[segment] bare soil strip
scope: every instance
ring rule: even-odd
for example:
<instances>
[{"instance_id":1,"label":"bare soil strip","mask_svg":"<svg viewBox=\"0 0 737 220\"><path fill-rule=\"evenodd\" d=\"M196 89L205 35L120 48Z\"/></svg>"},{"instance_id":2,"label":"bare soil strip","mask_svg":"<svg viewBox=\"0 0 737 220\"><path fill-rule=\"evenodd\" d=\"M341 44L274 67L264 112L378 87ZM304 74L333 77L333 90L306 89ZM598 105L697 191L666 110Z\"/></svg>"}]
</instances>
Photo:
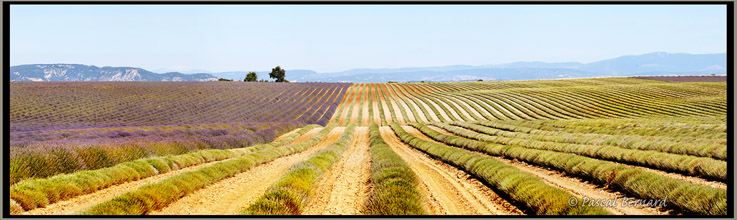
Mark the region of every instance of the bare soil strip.
<instances>
[{"instance_id":1,"label":"bare soil strip","mask_svg":"<svg viewBox=\"0 0 737 220\"><path fill-rule=\"evenodd\" d=\"M399 96L398 94L394 92L394 88L395 89L392 85L388 85L387 87L387 91L389 92L392 97L393 102L399 103L401 106L405 111L407 115L407 119L405 120L412 122L417 122L417 120L410 108Z\"/></svg>"},{"instance_id":2,"label":"bare soil strip","mask_svg":"<svg viewBox=\"0 0 737 220\"><path fill-rule=\"evenodd\" d=\"M414 100L418 102L423 106L425 112L428 112L433 121L437 121L439 122L441 121L438 117L432 110L429 105L419 98L419 96L423 95L416 91L415 90L414 86L409 86L405 87L406 90L408 95L406 96L411 97L418 98ZM426 121L430 121L429 120L425 117ZM423 112L423 110L421 110L417 112Z\"/></svg>"},{"instance_id":3,"label":"bare soil strip","mask_svg":"<svg viewBox=\"0 0 737 220\"><path fill-rule=\"evenodd\" d=\"M309 202L305 208L302 214L311 215L359 215L365 201L367 201L371 186L370 182L371 174L370 170L371 160L369 142L368 127L357 127L349 148L330 170L320 179Z\"/></svg>"},{"instance_id":4,"label":"bare soil strip","mask_svg":"<svg viewBox=\"0 0 737 220\"><path fill-rule=\"evenodd\" d=\"M386 123L392 123L393 121L390 111L384 96L383 95L381 91L382 90L380 86L377 85L376 88L376 92L377 92L379 96L379 100L380 100L382 104L382 108L384 113L384 116Z\"/></svg>"},{"instance_id":5,"label":"bare soil strip","mask_svg":"<svg viewBox=\"0 0 737 220\"><path fill-rule=\"evenodd\" d=\"M429 114L432 120L434 121L441 122L441 121L438 117L432 110L429 105L422 100L418 99L415 100L417 101L421 104L424 109L424 111L431 113Z\"/></svg>"},{"instance_id":6,"label":"bare soil strip","mask_svg":"<svg viewBox=\"0 0 737 220\"><path fill-rule=\"evenodd\" d=\"M395 101L393 96L391 94L389 88L385 87L387 86L382 86L382 88L385 92L386 91L387 98L391 104L395 114L396 118L397 121L402 125L406 125L406 121L403 116L402 112L400 108Z\"/></svg>"},{"instance_id":7,"label":"bare soil strip","mask_svg":"<svg viewBox=\"0 0 737 220\"><path fill-rule=\"evenodd\" d=\"M296 132L302 128L297 128L291 131L281 135L272 141L274 142L279 141L284 138Z\"/></svg>"},{"instance_id":8,"label":"bare soil strip","mask_svg":"<svg viewBox=\"0 0 737 220\"><path fill-rule=\"evenodd\" d=\"M710 180L698 177L692 176L687 176L682 174L663 171L646 167L631 165L617 162L613 161L608 161L610 162L625 166L641 169L645 171L654 173L658 174L672 178L682 180L690 183L721 189L727 189L727 184L722 182ZM446 135L450 135L459 137L459 136L440 128L433 126L427 126L432 129ZM592 158L600 160L602 159L596 158Z\"/></svg>"},{"instance_id":9,"label":"bare soil strip","mask_svg":"<svg viewBox=\"0 0 737 220\"><path fill-rule=\"evenodd\" d=\"M707 186L714 188L723 189L727 190L727 184L722 182L715 181L704 179L699 177L682 175L682 174L668 172L645 167L636 166L625 164L619 164L623 165L633 167L644 170L650 172L658 174L672 178L682 180L690 183Z\"/></svg>"},{"instance_id":10,"label":"bare soil strip","mask_svg":"<svg viewBox=\"0 0 737 220\"><path fill-rule=\"evenodd\" d=\"M142 179L109 187L92 193L83 195L66 200L51 204L44 208L37 208L24 213L26 215L70 215L80 212L97 204L108 200L127 192L132 191L143 185L147 184L186 172L198 169L209 165L218 161L215 161L207 163L201 164ZM314 128L293 141L292 144L304 142L312 137L323 128Z\"/></svg>"},{"instance_id":11,"label":"bare soil strip","mask_svg":"<svg viewBox=\"0 0 737 220\"><path fill-rule=\"evenodd\" d=\"M482 105L488 109L486 110L490 110L492 111L498 115L503 116L506 118L517 119L522 119L515 116L516 115L509 113L513 116L511 117L506 115L501 112L487 103L486 102L492 100L485 99L478 97L471 97L474 99L478 100L478 102L476 104ZM494 116L495 118L497 117L495 116Z\"/></svg>"},{"instance_id":12,"label":"bare soil strip","mask_svg":"<svg viewBox=\"0 0 737 220\"><path fill-rule=\"evenodd\" d=\"M345 94L339 103L339 106L338 106L333 114L330 119L329 122L334 122L336 118L336 117L340 117L338 113L338 112L342 107L343 109L344 104L343 104L346 100L348 96L348 94L350 90L350 88L347 88L347 90ZM337 100L337 95L336 98ZM339 93L340 95L340 92Z\"/></svg>"},{"instance_id":13,"label":"bare soil strip","mask_svg":"<svg viewBox=\"0 0 737 220\"><path fill-rule=\"evenodd\" d=\"M493 105L505 112L513 118L511 119L533 119L525 114L521 114L522 116L519 115L511 112L510 110L502 106L496 102L496 100L489 99L488 97L484 97L484 98L486 102L482 102L485 104L491 103ZM501 103L506 105L507 107L508 105L506 103L502 102ZM510 105L509 108L512 108ZM515 112L519 112L518 110Z\"/></svg>"},{"instance_id":14,"label":"bare soil strip","mask_svg":"<svg viewBox=\"0 0 737 220\"><path fill-rule=\"evenodd\" d=\"M375 94L375 89L373 88L371 88L370 93L371 91L372 100L371 104L373 115L373 120L375 124L381 125L381 120L380 111L378 106L378 102L379 102L378 98Z\"/></svg>"},{"instance_id":15,"label":"bare soil strip","mask_svg":"<svg viewBox=\"0 0 737 220\"><path fill-rule=\"evenodd\" d=\"M410 105L414 108L418 115L415 117L419 117L420 122L429 122L426 116L421 108L412 100L403 93L405 90L406 89L402 88L402 91L399 92L400 96L405 98L409 104ZM399 91L399 87L398 85L398 89Z\"/></svg>"},{"instance_id":16,"label":"bare soil strip","mask_svg":"<svg viewBox=\"0 0 737 220\"><path fill-rule=\"evenodd\" d=\"M424 99L436 108L439 112L441 116L442 117L447 121L452 121L446 112L436 103L432 100L428 99Z\"/></svg>"},{"instance_id":17,"label":"bare soil strip","mask_svg":"<svg viewBox=\"0 0 737 220\"><path fill-rule=\"evenodd\" d=\"M472 117L468 112L456 103L457 102L453 99L446 96L442 97L447 101L446 105L451 105L455 106L458 112L464 116L469 120L476 120L476 118Z\"/></svg>"},{"instance_id":18,"label":"bare soil strip","mask_svg":"<svg viewBox=\"0 0 737 220\"><path fill-rule=\"evenodd\" d=\"M368 126L371 118L371 115L369 115L369 101L370 101L369 97L369 93L370 89L368 86L368 84L366 84L365 88L363 104L362 113L362 118L360 127L361 126Z\"/></svg>"},{"instance_id":19,"label":"bare soil strip","mask_svg":"<svg viewBox=\"0 0 737 220\"><path fill-rule=\"evenodd\" d=\"M305 133L301 136L297 138L292 142L289 144L294 144L303 142L310 139L320 131L324 128L321 127L316 127L318 128L313 128L313 129Z\"/></svg>"},{"instance_id":20,"label":"bare soil strip","mask_svg":"<svg viewBox=\"0 0 737 220\"><path fill-rule=\"evenodd\" d=\"M486 156L491 157L507 164L534 175L540 178L547 183L569 192L581 198L586 197L594 199L613 199L618 198L618 205L614 207L603 207L613 213L619 215L665 215L669 213L665 212L661 212L654 208L636 207L625 207L621 206L622 198L626 196L622 193L606 189L576 177L567 176L557 171L541 167L528 164L520 161L505 159L502 157L476 153ZM418 130L410 126L402 126L406 131L414 136L422 139L439 143L428 137ZM443 130L436 127L430 127L434 130ZM442 133L448 133L446 131Z\"/></svg>"},{"instance_id":21,"label":"bare soil strip","mask_svg":"<svg viewBox=\"0 0 737 220\"><path fill-rule=\"evenodd\" d=\"M510 160L495 156L490 156L507 164L514 166L519 169L534 175L542 179L547 183L569 192L581 198L586 197L593 199L605 199L612 200L618 197L616 206L612 207L604 207L608 211L618 215L665 215L670 214L666 211L660 211L654 208L631 206L622 206L621 202L626 195L620 192L610 190L576 177L567 176L558 171L552 170L537 166L532 165L519 161Z\"/></svg>"},{"instance_id":22,"label":"bare soil strip","mask_svg":"<svg viewBox=\"0 0 737 220\"><path fill-rule=\"evenodd\" d=\"M303 112L298 116L297 116L293 119L296 120L303 116L306 113L310 115L311 115L315 112L310 112L311 110L316 112L319 107L321 106L322 102L318 102L324 97L322 96L327 96L328 99L333 94L336 89L329 90L321 89L317 94L317 95L312 97L308 102L309 103L309 107ZM330 95L326 94L331 91Z\"/></svg>"},{"instance_id":23,"label":"bare soil strip","mask_svg":"<svg viewBox=\"0 0 737 220\"><path fill-rule=\"evenodd\" d=\"M320 116L320 120L321 119L326 115L324 114L331 114L331 117L329 121L327 122L329 123L333 122L334 118L336 117L336 113L338 108L336 108L336 111L329 113L328 112L329 106L327 110L326 108ZM334 103L338 99L341 92L341 91L345 89L346 88L341 88L336 95L335 98L332 98L333 101L328 100L328 102L324 104L327 105ZM345 95L344 96L345 98Z\"/></svg>"},{"instance_id":24,"label":"bare soil strip","mask_svg":"<svg viewBox=\"0 0 737 220\"><path fill-rule=\"evenodd\" d=\"M556 183L556 180L547 180L545 177L538 175L547 173L557 178L569 181L578 182L587 188L602 191L606 197L595 197L594 194L584 195L593 198L604 198L611 199L618 195L620 199L625 196L623 193L600 187L593 183L590 183L577 177L573 177L567 176L559 171L529 164L525 162L515 160L511 160L496 156L491 156L501 161L517 167L542 178L547 182L554 182L550 184L563 188L568 191L571 191ZM722 189L726 189L727 185L721 182L706 180L701 178L689 176L657 170L624 164L619 164L621 165L633 167L662 175L696 184ZM609 210L615 213L619 213L627 215L637 215L638 213L644 215L665 215L670 214L669 211L659 210L651 208L625 207L622 210L622 207L615 207L621 209L615 210ZM432 129L444 134L458 137L458 136L443 129L433 126L427 126ZM420 132L421 136L431 140L431 139ZM529 171L522 168L533 169ZM621 204L621 200L617 201ZM577 195L576 192L571 192ZM538 173L533 173L534 171Z\"/></svg>"},{"instance_id":25,"label":"bare soil strip","mask_svg":"<svg viewBox=\"0 0 737 220\"><path fill-rule=\"evenodd\" d=\"M336 141L341 135L345 129L344 127L336 127L322 140L314 146L302 152L279 158L270 162L255 167L245 172L236 175L230 178L217 182L195 192L185 196L161 210L154 211L150 215L232 215L237 214L260 197L276 179L289 169L295 164L308 158L316 152L325 148Z\"/></svg>"},{"instance_id":26,"label":"bare soil strip","mask_svg":"<svg viewBox=\"0 0 737 220\"><path fill-rule=\"evenodd\" d=\"M478 117L476 118L485 119L485 117L475 109L466 102L457 98L453 97L447 97L450 99L459 104L464 106L472 113ZM471 117L470 116L467 112L467 116ZM472 116L471 118L473 118Z\"/></svg>"},{"instance_id":27,"label":"bare soil strip","mask_svg":"<svg viewBox=\"0 0 737 220\"><path fill-rule=\"evenodd\" d=\"M361 106L360 104L362 100L362 86L360 85L356 85L357 88L355 94L355 98L352 106L353 110L350 119L349 123L355 123L359 120L358 116L360 109L361 111ZM348 124L344 124L343 126L347 125Z\"/></svg>"},{"instance_id":28,"label":"bare soil strip","mask_svg":"<svg viewBox=\"0 0 737 220\"><path fill-rule=\"evenodd\" d=\"M357 89L353 84L347 92L346 95L347 98L342 102L341 101L341 105L344 105L341 115L338 119L338 125L342 125L344 124L346 119L348 119L348 114L351 110L352 105L354 97L355 97L355 93Z\"/></svg>"},{"instance_id":29,"label":"bare soil strip","mask_svg":"<svg viewBox=\"0 0 737 220\"><path fill-rule=\"evenodd\" d=\"M113 186L87 194L79 196L73 198L48 205L44 208L38 208L22 213L25 215L71 215L85 210L99 203L109 200L126 192L132 191L146 184L154 182L162 179L180 174L184 172L195 170L209 165L215 162L210 162L189 167L159 175L153 176L146 178Z\"/></svg>"},{"instance_id":30,"label":"bare soil strip","mask_svg":"<svg viewBox=\"0 0 737 220\"><path fill-rule=\"evenodd\" d=\"M426 197L433 196L433 198L425 198L430 202L434 199L439 207L430 207L431 214L472 215L502 215L523 214L516 208L497 195L490 189L477 180L466 173L442 162L434 159L423 153L405 144L396 136L391 128L386 126L380 128L381 136L403 160L410 164L410 167L417 173L420 180L425 187L420 187Z\"/></svg>"}]
</instances>

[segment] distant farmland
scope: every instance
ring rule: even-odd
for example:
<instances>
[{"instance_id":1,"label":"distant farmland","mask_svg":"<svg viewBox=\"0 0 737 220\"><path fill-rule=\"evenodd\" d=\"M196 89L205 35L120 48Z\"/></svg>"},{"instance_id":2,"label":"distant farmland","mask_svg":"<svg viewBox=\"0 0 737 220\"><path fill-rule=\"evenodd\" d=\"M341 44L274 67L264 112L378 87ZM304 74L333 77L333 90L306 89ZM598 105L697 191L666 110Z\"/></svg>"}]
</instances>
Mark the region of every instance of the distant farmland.
<instances>
[{"instance_id":1,"label":"distant farmland","mask_svg":"<svg viewBox=\"0 0 737 220\"><path fill-rule=\"evenodd\" d=\"M727 215L728 164L727 135L727 83L645 78L596 78L584 79L438 83L384 83L350 84L329 83L159 82L11 82L10 134L11 214L34 215L348 215Z\"/></svg>"}]
</instances>

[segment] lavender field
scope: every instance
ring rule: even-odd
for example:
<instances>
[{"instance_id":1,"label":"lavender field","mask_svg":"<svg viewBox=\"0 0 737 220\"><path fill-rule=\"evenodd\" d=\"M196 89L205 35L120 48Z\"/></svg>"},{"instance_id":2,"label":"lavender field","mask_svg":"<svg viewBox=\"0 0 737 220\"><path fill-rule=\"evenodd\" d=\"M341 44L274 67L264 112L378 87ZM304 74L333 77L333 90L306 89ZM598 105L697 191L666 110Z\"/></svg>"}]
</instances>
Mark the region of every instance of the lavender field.
<instances>
[{"instance_id":1,"label":"lavender field","mask_svg":"<svg viewBox=\"0 0 737 220\"><path fill-rule=\"evenodd\" d=\"M341 83L253 83L197 82L12 82L10 90L10 178L11 184L32 177L47 177L55 174L107 167L123 162L153 156L182 154L203 149L229 149L270 142L280 135L308 124L326 125L350 85Z\"/></svg>"}]
</instances>

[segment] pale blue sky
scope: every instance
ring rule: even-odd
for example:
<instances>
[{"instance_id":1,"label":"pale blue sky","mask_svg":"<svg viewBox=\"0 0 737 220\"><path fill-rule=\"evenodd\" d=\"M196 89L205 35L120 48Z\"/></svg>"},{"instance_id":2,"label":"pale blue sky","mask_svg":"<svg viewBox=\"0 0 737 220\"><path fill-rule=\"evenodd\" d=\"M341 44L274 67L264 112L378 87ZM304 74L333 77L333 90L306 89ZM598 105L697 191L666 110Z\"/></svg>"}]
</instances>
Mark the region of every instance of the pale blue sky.
<instances>
[{"instance_id":1,"label":"pale blue sky","mask_svg":"<svg viewBox=\"0 0 737 220\"><path fill-rule=\"evenodd\" d=\"M238 70L267 70L277 65L290 69L309 69L321 72L340 71L355 68L386 68L455 65L474 65L497 64L518 61L536 61L557 62L570 61L589 62L621 56L655 52L726 53L726 6L720 5L449 5L137 5L12 5L10 9L10 64L72 63L102 66L131 66L154 70L205 70L215 72Z\"/></svg>"}]
</instances>

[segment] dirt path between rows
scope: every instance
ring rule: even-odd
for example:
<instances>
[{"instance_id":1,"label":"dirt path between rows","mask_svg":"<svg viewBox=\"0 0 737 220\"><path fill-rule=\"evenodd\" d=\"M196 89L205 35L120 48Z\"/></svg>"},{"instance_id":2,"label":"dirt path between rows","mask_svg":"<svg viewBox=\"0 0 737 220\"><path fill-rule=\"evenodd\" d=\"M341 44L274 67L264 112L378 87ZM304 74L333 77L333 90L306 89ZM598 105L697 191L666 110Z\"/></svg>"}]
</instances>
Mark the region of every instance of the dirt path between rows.
<instances>
[{"instance_id":1,"label":"dirt path between rows","mask_svg":"<svg viewBox=\"0 0 737 220\"><path fill-rule=\"evenodd\" d=\"M475 107L473 111L477 112L483 116L485 116L486 120L489 120L489 118L494 119L500 119L495 115L490 112L475 101L467 96L464 96L460 97L454 97L469 105L473 105ZM492 110L494 111L498 113L496 110Z\"/></svg>"},{"instance_id":2,"label":"dirt path between rows","mask_svg":"<svg viewBox=\"0 0 737 220\"><path fill-rule=\"evenodd\" d=\"M315 128L314 128L300 136L290 143L288 144L291 144L300 143L310 139L324 128L322 127L317 127Z\"/></svg>"},{"instance_id":3,"label":"dirt path between rows","mask_svg":"<svg viewBox=\"0 0 737 220\"><path fill-rule=\"evenodd\" d=\"M687 176L682 174L663 171L646 167L631 165L617 162L613 161L607 161L609 162L624 166L640 169L644 171L649 172L676 179L680 180L694 184L706 186L719 189L727 189L727 184L722 182L715 181L693 176ZM459 137L461 137L453 133L447 131L441 128L430 125L428 127L443 134L448 135ZM594 158L590 157L590 158L599 160L603 159ZM466 128L458 127L464 129Z\"/></svg>"},{"instance_id":4,"label":"dirt path between rows","mask_svg":"<svg viewBox=\"0 0 737 220\"><path fill-rule=\"evenodd\" d=\"M548 184L562 189L581 198L585 196L594 199L608 199L621 198L627 196L622 193L603 189L603 188L579 178L567 176L557 171L529 164L519 161L506 159L502 157L489 155L476 152L473 153L493 158L499 161L515 167L523 171L536 176L544 181ZM626 207L618 206L616 207L606 207L604 208L616 215L665 215L669 213L661 212L654 208L634 207ZM432 139L413 127L402 127L414 136L422 139L439 143ZM430 128L437 131L445 130L435 127ZM446 133L452 135L446 131L440 133ZM621 202L621 199L617 202Z\"/></svg>"},{"instance_id":5,"label":"dirt path between rows","mask_svg":"<svg viewBox=\"0 0 737 220\"><path fill-rule=\"evenodd\" d=\"M498 115L505 118L499 118L501 120L509 118L510 119L522 119L518 117L517 117L513 114L509 113L513 116L508 116L492 106L487 103L487 102L491 102L491 100L484 98L473 96L469 96L468 98L469 100L473 99L479 101L475 104L486 107L487 111L491 110L492 111ZM498 118L497 116L492 114L495 118Z\"/></svg>"},{"instance_id":6,"label":"dirt path between rows","mask_svg":"<svg viewBox=\"0 0 737 220\"><path fill-rule=\"evenodd\" d=\"M446 96L443 96L443 97L446 101L447 102L443 102L447 105L451 105L455 107L456 107L458 114L461 115L465 116L466 120L476 120L476 118L472 117L469 113L458 104L453 99ZM454 111L456 110L454 109L453 109Z\"/></svg>"},{"instance_id":7,"label":"dirt path between rows","mask_svg":"<svg viewBox=\"0 0 737 220\"><path fill-rule=\"evenodd\" d=\"M581 198L586 197L594 199L610 199L627 197L624 193L604 189L601 187L576 177L567 176L557 171L533 165L528 164L524 162L511 160L496 156L489 156L497 160L516 167L521 170L536 176L540 178L548 184L560 188ZM669 212L661 212L654 208L638 207L625 207L621 206L622 199L617 200L618 205L614 207L605 207L606 210L618 215L667 215Z\"/></svg>"},{"instance_id":8,"label":"dirt path between rows","mask_svg":"<svg viewBox=\"0 0 737 220\"><path fill-rule=\"evenodd\" d=\"M559 171L529 164L521 161L507 159L497 156L486 155L508 164L512 165L539 177L548 183L559 187L580 197L585 196L597 199L603 198L610 199L617 197L621 198L626 196L625 194L598 186L598 185L582 179L565 175ZM640 207L611 207L609 211L616 214L631 215L668 215L671 210L659 210L654 208ZM693 183L718 188L726 189L726 184L722 185L723 183L700 179L696 180L689 177L647 168L625 165L637 168ZM460 137L441 128L429 126L432 129L445 134ZM621 203L621 199L617 201Z\"/></svg>"},{"instance_id":9,"label":"dirt path between rows","mask_svg":"<svg viewBox=\"0 0 737 220\"><path fill-rule=\"evenodd\" d=\"M391 85L387 85L387 89L390 94L392 98L393 103L398 103L400 104L402 109L406 112L407 118L406 120L410 122L417 122L417 120L409 106L405 103L403 99L400 98L398 94L393 91L397 88L395 88Z\"/></svg>"},{"instance_id":10,"label":"dirt path between rows","mask_svg":"<svg viewBox=\"0 0 737 220\"><path fill-rule=\"evenodd\" d=\"M335 110L332 115L329 121L329 123L335 122L336 118L341 116L338 114L338 112L344 104L343 104L346 100L348 96L349 90L350 92L350 87L349 87L345 89L347 90L345 93L345 94L341 100L340 99L339 105ZM341 90L342 92L342 89ZM340 92L339 93L340 95ZM337 100L337 97L336 98ZM327 114L327 111L326 112Z\"/></svg>"},{"instance_id":11,"label":"dirt path between rows","mask_svg":"<svg viewBox=\"0 0 737 220\"><path fill-rule=\"evenodd\" d=\"M403 93L407 92L408 93L405 88L399 88L396 90L400 90L399 94L400 96L405 98L413 108L415 108L415 111L417 111L417 116L415 117L419 117L421 122L425 123L428 122L427 118L421 108L414 101L414 100L409 97L405 94Z\"/></svg>"},{"instance_id":12,"label":"dirt path between rows","mask_svg":"<svg viewBox=\"0 0 737 220\"><path fill-rule=\"evenodd\" d=\"M352 106L352 114L351 114L349 123L356 123L359 119L359 111L361 111L362 92L361 91L362 89L360 85L357 85L356 93L355 94L355 98ZM343 124L340 126L346 126L349 124Z\"/></svg>"},{"instance_id":13,"label":"dirt path between rows","mask_svg":"<svg viewBox=\"0 0 737 220\"><path fill-rule=\"evenodd\" d=\"M408 93L411 95L416 97L418 102L424 107L427 112L429 112L432 119L439 122L443 120L438 119L437 113L434 112L426 102L429 102L435 106L438 111L440 111L441 116L447 120L447 121L451 121L450 119L441 108L425 97L424 98L420 98L420 96L426 96L426 95L419 92L419 89L415 88L415 86L409 86Z\"/></svg>"},{"instance_id":14,"label":"dirt path between rows","mask_svg":"<svg viewBox=\"0 0 737 220\"><path fill-rule=\"evenodd\" d=\"M450 105L445 102L449 100L441 100L441 98L437 98L436 96L436 98L440 104L444 106L450 113L453 116L457 119L460 120L464 120L464 117L461 117ZM443 99L445 98L444 96Z\"/></svg>"},{"instance_id":15,"label":"dirt path between rows","mask_svg":"<svg viewBox=\"0 0 737 220\"><path fill-rule=\"evenodd\" d=\"M356 127L354 135L349 148L342 156L320 180L315 187L311 199L304 209L303 214L308 215L359 215L365 201L367 201L371 186L370 182L371 174L370 170L371 160L368 131L368 127Z\"/></svg>"},{"instance_id":16,"label":"dirt path between rows","mask_svg":"<svg viewBox=\"0 0 737 220\"><path fill-rule=\"evenodd\" d=\"M281 140L290 135L295 133L302 128L297 128L291 131L281 135L273 140L272 142L276 142Z\"/></svg>"},{"instance_id":17,"label":"dirt path between rows","mask_svg":"<svg viewBox=\"0 0 737 220\"><path fill-rule=\"evenodd\" d=\"M348 118L348 114L351 110L352 105L354 101L353 101L355 94L356 88L353 84L347 92L346 95L347 98L340 104L344 106L343 107L341 114L338 119L338 125L343 125Z\"/></svg>"},{"instance_id":18,"label":"dirt path between rows","mask_svg":"<svg viewBox=\"0 0 737 220\"><path fill-rule=\"evenodd\" d=\"M123 193L133 191L141 186L161 180L165 178L177 175L186 172L195 170L212 164L219 161L214 161L212 162L206 163L188 167L181 169L131 182L121 184L113 186L84 195L79 196L66 200L51 204L44 208L38 208L22 213L28 215L71 215L85 210L97 204L111 199L123 194ZM323 128L315 128L301 136L291 143L300 143L310 138ZM299 129L296 129L291 132L295 132Z\"/></svg>"},{"instance_id":19,"label":"dirt path between rows","mask_svg":"<svg viewBox=\"0 0 737 220\"><path fill-rule=\"evenodd\" d=\"M377 92L379 96L379 100L380 100L382 104L382 108L384 113L384 118L387 124L393 123L394 120L392 118L391 113L388 106L387 102L382 92L381 93L382 88L381 87L377 85L376 88L377 88L376 92Z\"/></svg>"},{"instance_id":20,"label":"dirt path between rows","mask_svg":"<svg viewBox=\"0 0 737 220\"><path fill-rule=\"evenodd\" d=\"M369 126L369 122L372 116L369 113L369 104L370 100L369 97L369 93L370 89L366 83L366 85L364 95L364 100L362 110L362 118L360 127L361 126Z\"/></svg>"},{"instance_id":21,"label":"dirt path between rows","mask_svg":"<svg viewBox=\"0 0 737 220\"><path fill-rule=\"evenodd\" d=\"M216 162L211 162L193 166L146 178L113 186L87 194L79 196L73 198L48 205L44 208L38 208L22 213L25 215L72 215L85 210L93 206L111 199L130 191L133 191L141 186L161 180L165 178L177 175L189 171L196 170Z\"/></svg>"},{"instance_id":22,"label":"dirt path between rows","mask_svg":"<svg viewBox=\"0 0 737 220\"><path fill-rule=\"evenodd\" d=\"M443 109L434 101L428 98L423 99L428 102L435 107L435 109L439 112L441 117L442 117L447 121L453 121Z\"/></svg>"},{"instance_id":23,"label":"dirt path between rows","mask_svg":"<svg viewBox=\"0 0 737 220\"><path fill-rule=\"evenodd\" d=\"M403 101L406 100L408 101L404 102L406 104L413 107L417 113L416 117L415 115L414 117L419 120L416 121L425 123L428 122L428 121L423 111L413 100L408 97L405 93L408 93L404 87L405 86L399 86L399 85L394 88L399 92L397 92L398 96L404 98Z\"/></svg>"},{"instance_id":24,"label":"dirt path between rows","mask_svg":"<svg viewBox=\"0 0 737 220\"><path fill-rule=\"evenodd\" d=\"M430 116L433 121L441 122L441 121L438 117L436 113L433 111L432 110L430 106L422 100L418 98L417 97L416 101L420 103L424 109L424 111L428 112Z\"/></svg>"},{"instance_id":25,"label":"dirt path between rows","mask_svg":"<svg viewBox=\"0 0 737 220\"><path fill-rule=\"evenodd\" d=\"M386 94L385 98L388 99L391 104L394 111L394 115L396 116L396 120L402 125L406 125L406 121L399 106L398 105L395 101L393 96L391 95L390 90L385 86L387 85L382 85L382 91L383 89L386 93Z\"/></svg>"},{"instance_id":26,"label":"dirt path between rows","mask_svg":"<svg viewBox=\"0 0 737 220\"><path fill-rule=\"evenodd\" d=\"M422 186L420 187L423 192L429 205L430 214L441 215L508 215L523 214L521 211L498 196L490 189L477 180L466 173L440 161L433 159L427 155L403 143L394 133L390 127L385 126L380 128L381 136L400 157L409 164L412 169L418 176Z\"/></svg>"},{"instance_id":27,"label":"dirt path between rows","mask_svg":"<svg viewBox=\"0 0 737 220\"><path fill-rule=\"evenodd\" d=\"M370 91L372 98L371 104L373 116L373 120L375 124L381 125L381 121L380 110L378 106L378 102L379 102L378 98L374 92L375 92L375 88L372 88L368 91Z\"/></svg>"},{"instance_id":28,"label":"dirt path between rows","mask_svg":"<svg viewBox=\"0 0 737 220\"><path fill-rule=\"evenodd\" d=\"M521 109L525 107L520 107L520 109L516 108L515 106L517 106L516 103L513 103L508 100L497 97L494 97L495 99L500 100L501 104L507 107L508 108L504 108L508 111L513 111L517 113L516 115L520 117L522 117L526 119L544 119L544 117L542 117L533 112L531 113L537 116L539 118L535 118L535 116L528 115L528 114L520 110ZM496 104L495 102L492 103Z\"/></svg>"},{"instance_id":29,"label":"dirt path between rows","mask_svg":"<svg viewBox=\"0 0 737 220\"><path fill-rule=\"evenodd\" d=\"M508 108L511 108L517 112L520 112L503 102L499 102L507 106L509 107L507 108L503 107L502 105L498 104L496 100L493 100L487 97L483 97L485 98L487 102L485 102L486 104L490 103L496 107L498 107L494 109L500 109L505 112L514 119L534 119L525 114L521 114L521 116L517 114L511 112Z\"/></svg>"},{"instance_id":30,"label":"dirt path between rows","mask_svg":"<svg viewBox=\"0 0 737 220\"><path fill-rule=\"evenodd\" d=\"M468 103L466 101L459 99L455 97L446 97L448 98L467 108L470 112L471 113L477 116L478 117L472 117L470 118L475 118L482 119L482 120L486 119L485 117ZM468 113L465 114L470 117L471 115ZM464 111L465 113L465 110Z\"/></svg>"},{"instance_id":31,"label":"dirt path between rows","mask_svg":"<svg viewBox=\"0 0 737 220\"><path fill-rule=\"evenodd\" d=\"M217 182L183 197L175 202L164 208L150 213L152 215L232 215L237 214L254 202L267 191L268 187L285 172L290 169L293 165L306 159L316 152L325 148L336 141L341 135L345 129L344 127L336 127L322 140L317 144L306 150L301 152L279 158L261 165L254 167L247 171Z\"/></svg>"}]
</instances>

